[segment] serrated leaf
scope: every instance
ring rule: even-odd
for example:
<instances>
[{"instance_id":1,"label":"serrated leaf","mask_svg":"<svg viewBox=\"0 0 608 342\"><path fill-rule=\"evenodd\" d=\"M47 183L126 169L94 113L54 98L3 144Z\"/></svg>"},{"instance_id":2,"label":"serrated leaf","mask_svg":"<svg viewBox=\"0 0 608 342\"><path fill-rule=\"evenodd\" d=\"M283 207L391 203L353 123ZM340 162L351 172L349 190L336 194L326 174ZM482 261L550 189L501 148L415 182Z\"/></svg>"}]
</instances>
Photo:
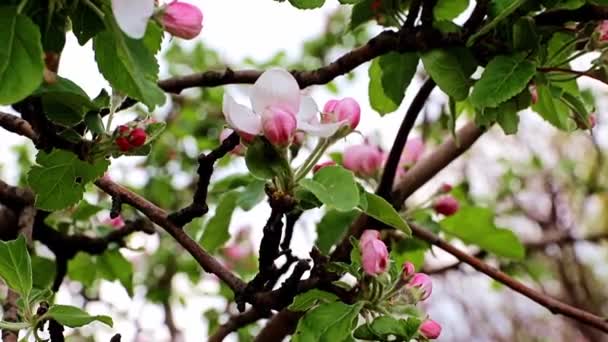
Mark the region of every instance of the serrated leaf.
<instances>
[{"instance_id":1,"label":"serrated leaf","mask_svg":"<svg viewBox=\"0 0 608 342\"><path fill-rule=\"evenodd\" d=\"M343 212L335 210L328 210L317 225L317 238L315 244L321 252L328 253L333 245L338 242L343 235L348 227L357 216L359 212L355 210Z\"/></svg>"},{"instance_id":2,"label":"serrated leaf","mask_svg":"<svg viewBox=\"0 0 608 342\"><path fill-rule=\"evenodd\" d=\"M207 251L212 252L226 243L230 237L229 231L228 231L234 209L235 209L239 193L237 192L229 192L222 197L219 202L214 215L208 222L202 235L200 243Z\"/></svg>"},{"instance_id":3,"label":"serrated leaf","mask_svg":"<svg viewBox=\"0 0 608 342\"><path fill-rule=\"evenodd\" d=\"M73 328L83 326L95 321L99 321L111 327L114 325L111 317L103 315L92 316L83 310L77 307L64 305L56 305L51 306L45 316L54 319L63 325Z\"/></svg>"},{"instance_id":4,"label":"serrated leaf","mask_svg":"<svg viewBox=\"0 0 608 342\"><path fill-rule=\"evenodd\" d=\"M32 167L28 174L28 183L32 189L36 194L36 207L45 210L53 211L65 208L76 203L81 199L85 189L85 185L95 180L103 175L109 165L109 161L102 159L92 164L81 160L74 154L70 152L62 150L55 149L50 153L43 151L39 151L36 160L36 165Z\"/></svg>"},{"instance_id":5,"label":"serrated leaf","mask_svg":"<svg viewBox=\"0 0 608 342\"><path fill-rule=\"evenodd\" d=\"M280 154L273 145L269 143L265 138L258 137L248 146L245 158L246 166L254 177L264 180L269 179L275 176L284 175L289 173L289 166L284 158Z\"/></svg>"},{"instance_id":6,"label":"serrated leaf","mask_svg":"<svg viewBox=\"0 0 608 342\"><path fill-rule=\"evenodd\" d=\"M58 76L56 82L42 85L32 94L41 98L44 111L47 117L55 123L66 126L72 126L82 121L86 112L96 108L86 93L76 84L70 80Z\"/></svg>"},{"instance_id":7,"label":"serrated leaf","mask_svg":"<svg viewBox=\"0 0 608 342\"><path fill-rule=\"evenodd\" d=\"M525 256L525 248L514 233L507 229L496 227L494 223L494 213L490 210L486 208L468 206L462 208L455 214L442 220L440 224L443 231L460 239L466 243L476 245L487 251L500 256L516 260L522 260Z\"/></svg>"},{"instance_id":8,"label":"serrated leaf","mask_svg":"<svg viewBox=\"0 0 608 342\"><path fill-rule=\"evenodd\" d=\"M77 1L74 9L70 14L70 19L72 26L72 32L76 37L79 45L83 46L98 33L105 29L105 25L101 18L88 6L82 1Z\"/></svg>"},{"instance_id":9,"label":"serrated leaf","mask_svg":"<svg viewBox=\"0 0 608 342\"><path fill-rule=\"evenodd\" d=\"M338 298L335 294L317 289L313 289L306 292L300 294L296 296L293 300L293 302L289 305L288 309L292 311L306 311L316 305L320 302L332 302L338 300Z\"/></svg>"},{"instance_id":10,"label":"serrated leaf","mask_svg":"<svg viewBox=\"0 0 608 342\"><path fill-rule=\"evenodd\" d=\"M348 305L341 302L332 302L321 305L305 314L299 322L295 332L292 337L292 342L339 342L352 340L352 332L363 303L360 302L353 305Z\"/></svg>"},{"instance_id":11,"label":"serrated leaf","mask_svg":"<svg viewBox=\"0 0 608 342\"><path fill-rule=\"evenodd\" d=\"M28 297L33 285L32 266L24 236L20 235L16 240L6 242L0 240L0 276L8 286L8 287L17 292L23 297Z\"/></svg>"},{"instance_id":12,"label":"serrated leaf","mask_svg":"<svg viewBox=\"0 0 608 342\"><path fill-rule=\"evenodd\" d=\"M568 131L574 128L574 124L570 120L570 110L566 104L560 101L561 96L563 91L559 88L547 85L537 83L536 88L538 96L538 102L531 107L536 112L543 118L554 126L562 130Z\"/></svg>"},{"instance_id":13,"label":"serrated leaf","mask_svg":"<svg viewBox=\"0 0 608 342\"><path fill-rule=\"evenodd\" d=\"M390 204L386 200L379 196L365 191L365 205L359 205L359 209L371 217L390 226L398 229L405 233L406 235L411 236L411 230L408 224Z\"/></svg>"},{"instance_id":14,"label":"serrated leaf","mask_svg":"<svg viewBox=\"0 0 608 342\"><path fill-rule=\"evenodd\" d=\"M420 56L426 71L439 87L443 91L451 97L458 101L462 101L468 97L471 82L469 79L471 75L476 69L477 63L468 49L462 48L451 48L447 49L436 49L420 54Z\"/></svg>"},{"instance_id":15,"label":"serrated leaf","mask_svg":"<svg viewBox=\"0 0 608 342\"><path fill-rule=\"evenodd\" d=\"M37 26L28 17L17 13L16 7L0 7L0 104L11 104L21 100L28 96L41 84L43 77L43 52L40 33Z\"/></svg>"},{"instance_id":16,"label":"serrated leaf","mask_svg":"<svg viewBox=\"0 0 608 342\"><path fill-rule=\"evenodd\" d=\"M50 287L55 277L55 263L53 260L35 255L32 255L31 258L32 271L33 281L33 287L40 289L45 289Z\"/></svg>"},{"instance_id":17,"label":"serrated leaf","mask_svg":"<svg viewBox=\"0 0 608 342\"><path fill-rule=\"evenodd\" d=\"M106 22L107 30L97 34L94 39L95 57L100 71L113 88L143 103L151 110L165 102L165 95L156 83L158 76L159 67L153 51L146 45L147 39L137 40L127 37L118 27L110 13L106 12Z\"/></svg>"},{"instance_id":18,"label":"serrated leaf","mask_svg":"<svg viewBox=\"0 0 608 342\"><path fill-rule=\"evenodd\" d=\"M311 192L323 203L329 207L341 211L348 211L354 208L359 202L359 190L353 174L349 171L339 166L329 166L323 168L316 173L312 179L304 179L300 181L300 186Z\"/></svg>"},{"instance_id":19,"label":"serrated leaf","mask_svg":"<svg viewBox=\"0 0 608 342\"><path fill-rule=\"evenodd\" d=\"M451 20L455 18L459 15L465 10L466 10L469 4L469 0L438 0L434 8L433 9L433 13L436 20Z\"/></svg>"},{"instance_id":20,"label":"serrated leaf","mask_svg":"<svg viewBox=\"0 0 608 342\"><path fill-rule=\"evenodd\" d=\"M509 56L497 56L489 62L480 79L475 85L471 94L470 100L473 105L478 108L490 107L494 108L513 97L524 89L535 74L536 70L535 64L525 58L525 54L522 53Z\"/></svg>"},{"instance_id":21,"label":"serrated leaf","mask_svg":"<svg viewBox=\"0 0 608 342\"><path fill-rule=\"evenodd\" d=\"M369 96L371 107L382 115L395 111L404 99L405 92L411 81L415 73L418 62L418 56L414 53L407 53L401 54L392 52L374 59L371 64L369 70Z\"/></svg>"}]
</instances>

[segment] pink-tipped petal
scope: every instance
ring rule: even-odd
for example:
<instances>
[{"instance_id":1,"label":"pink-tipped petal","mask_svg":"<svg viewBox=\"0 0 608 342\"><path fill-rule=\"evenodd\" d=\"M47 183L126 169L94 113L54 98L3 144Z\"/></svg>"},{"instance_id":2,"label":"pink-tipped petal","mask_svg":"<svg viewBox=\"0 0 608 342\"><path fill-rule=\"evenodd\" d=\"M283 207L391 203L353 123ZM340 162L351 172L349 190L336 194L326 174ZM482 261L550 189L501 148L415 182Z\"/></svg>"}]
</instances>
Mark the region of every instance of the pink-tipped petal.
<instances>
[{"instance_id":1,"label":"pink-tipped petal","mask_svg":"<svg viewBox=\"0 0 608 342\"><path fill-rule=\"evenodd\" d=\"M149 18L152 16L154 9L154 0L112 0L111 2L113 14L120 29L128 36L135 39L140 39L144 36L147 26Z\"/></svg>"},{"instance_id":2,"label":"pink-tipped petal","mask_svg":"<svg viewBox=\"0 0 608 342\"><path fill-rule=\"evenodd\" d=\"M168 32L174 36L186 39L193 39L199 34L202 29L203 14L199 8L191 4L178 1L173 1L166 6L162 19L163 28Z\"/></svg>"},{"instance_id":3,"label":"pink-tipped petal","mask_svg":"<svg viewBox=\"0 0 608 342\"><path fill-rule=\"evenodd\" d=\"M271 107L281 107L293 113L298 113L300 105L300 90L297 82L294 77L290 73L283 69L277 68L273 68L264 72L256 81L252 88L250 97L252 106L254 112L260 115Z\"/></svg>"},{"instance_id":4,"label":"pink-tipped petal","mask_svg":"<svg viewBox=\"0 0 608 342\"><path fill-rule=\"evenodd\" d=\"M258 135L261 131L261 117L255 114L247 107L237 103L229 94L224 94L223 106L223 110L227 123L234 129L240 132L253 135Z\"/></svg>"}]
</instances>

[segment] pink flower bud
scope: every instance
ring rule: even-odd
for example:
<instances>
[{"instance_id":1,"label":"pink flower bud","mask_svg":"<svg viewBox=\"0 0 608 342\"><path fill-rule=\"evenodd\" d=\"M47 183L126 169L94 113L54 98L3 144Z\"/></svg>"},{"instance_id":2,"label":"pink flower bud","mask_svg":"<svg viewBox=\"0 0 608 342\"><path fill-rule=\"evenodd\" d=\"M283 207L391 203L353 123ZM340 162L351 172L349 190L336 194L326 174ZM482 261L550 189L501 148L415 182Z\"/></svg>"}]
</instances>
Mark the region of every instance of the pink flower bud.
<instances>
[{"instance_id":1,"label":"pink flower bud","mask_svg":"<svg viewBox=\"0 0 608 342\"><path fill-rule=\"evenodd\" d=\"M535 85L533 84L532 84L528 87L531 97L531 101L533 105L537 103L538 101L538 93Z\"/></svg>"},{"instance_id":2,"label":"pink flower bud","mask_svg":"<svg viewBox=\"0 0 608 342\"><path fill-rule=\"evenodd\" d=\"M599 33L599 41L602 42L608 41L608 20L604 20L602 21L601 21L597 28L597 30Z\"/></svg>"},{"instance_id":3,"label":"pink flower bud","mask_svg":"<svg viewBox=\"0 0 608 342\"><path fill-rule=\"evenodd\" d=\"M112 226L112 227L117 229L122 228L125 224L124 220L123 219L120 215L116 217L112 219L113 218L109 218L104 221L104 225L105 224Z\"/></svg>"},{"instance_id":4,"label":"pink flower bud","mask_svg":"<svg viewBox=\"0 0 608 342\"><path fill-rule=\"evenodd\" d=\"M436 199L433 208L437 213L442 214L446 216L450 216L456 213L459 209L459 203L453 196L449 195L445 195Z\"/></svg>"},{"instance_id":5,"label":"pink flower bud","mask_svg":"<svg viewBox=\"0 0 608 342\"><path fill-rule=\"evenodd\" d=\"M121 151L125 152L129 150L133 147L130 143L128 139L125 137L119 137L115 139L115 142L119 149Z\"/></svg>"},{"instance_id":6,"label":"pink flower bud","mask_svg":"<svg viewBox=\"0 0 608 342\"><path fill-rule=\"evenodd\" d=\"M293 144L298 146L302 146L305 140L306 136L307 135L303 132L302 132L299 131L294 134L293 143Z\"/></svg>"},{"instance_id":7,"label":"pink flower bud","mask_svg":"<svg viewBox=\"0 0 608 342\"><path fill-rule=\"evenodd\" d=\"M175 0L168 4L163 11L161 22L164 29L174 36L186 39L193 39L199 34L202 28L203 15L199 8L193 5Z\"/></svg>"},{"instance_id":8,"label":"pink flower bud","mask_svg":"<svg viewBox=\"0 0 608 342\"><path fill-rule=\"evenodd\" d=\"M443 183L440 188L440 192L445 193L447 193L451 192L453 188L451 184L447 183Z\"/></svg>"},{"instance_id":9,"label":"pink flower bud","mask_svg":"<svg viewBox=\"0 0 608 342\"><path fill-rule=\"evenodd\" d=\"M366 144L358 145L352 146L346 149L343 156L343 163L344 167L364 177L370 177L376 174L382 166L384 159L383 153L378 147Z\"/></svg>"},{"instance_id":10,"label":"pink flower bud","mask_svg":"<svg viewBox=\"0 0 608 342\"><path fill-rule=\"evenodd\" d=\"M231 152L233 154L237 155L242 156L245 154L246 148L243 144L239 143ZM221 142L222 142L226 139L234 132L233 130L228 128L224 128L221 132L219 137L220 141Z\"/></svg>"},{"instance_id":11,"label":"pink flower bud","mask_svg":"<svg viewBox=\"0 0 608 342\"><path fill-rule=\"evenodd\" d=\"M432 283L431 279L427 274L421 273L415 273L410 281L407 285L408 287L417 289L420 293L420 300L425 300L431 295L432 291Z\"/></svg>"},{"instance_id":12,"label":"pink flower bud","mask_svg":"<svg viewBox=\"0 0 608 342\"><path fill-rule=\"evenodd\" d=\"M416 163L421 157L424 152L425 148L424 141L420 138L413 138L408 140L405 146L401 159L401 164L406 164L410 166Z\"/></svg>"},{"instance_id":13,"label":"pink flower bud","mask_svg":"<svg viewBox=\"0 0 608 342\"><path fill-rule=\"evenodd\" d=\"M286 146L290 144L294 135L297 125L296 117L290 112L280 108L275 107L270 109L262 119L262 128L264 135L272 144L280 146Z\"/></svg>"},{"instance_id":14,"label":"pink flower bud","mask_svg":"<svg viewBox=\"0 0 608 342\"><path fill-rule=\"evenodd\" d=\"M139 147L145 144L146 138L147 140L147 134L145 130L141 128L134 128L129 135L128 139L130 144L134 147Z\"/></svg>"},{"instance_id":15,"label":"pink flower bud","mask_svg":"<svg viewBox=\"0 0 608 342\"><path fill-rule=\"evenodd\" d=\"M435 321L430 319L426 319L421 325L419 329L420 334L426 338L429 339L435 339L439 337L442 329L440 325Z\"/></svg>"},{"instance_id":16,"label":"pink flower bud","mask_svg":"<svg viewBox=\"0 0 608 342\"><path fill-rule=\"evenodd\" d=\"M360 240L360 245L362 256L362 264L364 272L370 275L375 276L384 272L387 270L389 261L388 257L389 257L387 248L383 241L379 239L379 232L371 230L366 230L363 234Z\"/></svg>"},{"instance_id":17,"label":"pink flower bud","mask_svg":"<svg viewBox=\"0 0 608 342\"><path fill-rule=\"evenodd\" d=\"M346 121L352 131L357 127L360 120L360 107L357 101L352 98L348 97L341 100L331 100L326 103L324 107L322 118L322 123L330 123Z\"/></svg>"},{"instance_id":18,"label":"pink flower bud","mask_svg":"<svg viewBox=\"0 0 608 342\"><path fill-rule=\"evenodd\" d=\"M415 274L415 267L412 262L407 261L403 264L402 269L402 278L405 282L406 281Z\"/></svg>"},{"instance_id":19,"label":"pink flower bud","mask_svg":"<svg viewBox=\"0 0 608 342\"><path fill-rule=\"evenodd\" d=\"M336 162L332 161L327 161L318 164L314 166L313 167L312 172L313 170L313 174L317 173L319 170L325 167L330 166L336 165Z\"/></svg>"},{"instance_id":20,"label":"pink flower bud","mask_svg":"<svg viewBox=\"0 0 608 342\"><path fill-rule=\"evenodd\" d=\"M130 130L131 129L127 126L125 125L121 125L117 127L117 131L118 131L120 135L127 135Z\"/></svg>"}]
</instances>

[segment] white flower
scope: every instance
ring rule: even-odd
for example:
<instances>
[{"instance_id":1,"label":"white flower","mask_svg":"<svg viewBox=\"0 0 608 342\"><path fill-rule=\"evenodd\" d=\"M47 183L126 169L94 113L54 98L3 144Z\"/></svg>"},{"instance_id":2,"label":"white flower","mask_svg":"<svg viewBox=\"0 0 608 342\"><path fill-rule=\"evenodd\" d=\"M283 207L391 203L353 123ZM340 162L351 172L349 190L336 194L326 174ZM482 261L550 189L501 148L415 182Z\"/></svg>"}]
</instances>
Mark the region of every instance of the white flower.
<instances>
[{"instance_id":1,"label":"white flower","mask_svg":"<svg viewBox=\"0 0 608 342\"><path fill-rule=\"evenodd\" d=\"M121 30L128 36L135 39L140 39L144 36L148 22L154 11L154 0L112 0L112 11Z\"/></svg>"},{"instance_id":2,"label":"white flower","mask_svg":"<svg viewBox=\"0 0 608 342\"><path fill-rule=\"evenodd\" d=\"M344 122L325 124L320 122L318 107L311 97L301 95L297 81L290 73L283 69L274 68L266 71L260 76L253 86L250 97L252 109L237 103L229 94L224 94L223 110L227 123L234 129L242 133L253 135L263 134L272 142L283 144L290 142L296 129L301 130L315 136L328 137L334 134ZM291 116L294 120L287 120L285 116ZM297 126L292 125L297 122Z\"/></svg>"}]
</instances>

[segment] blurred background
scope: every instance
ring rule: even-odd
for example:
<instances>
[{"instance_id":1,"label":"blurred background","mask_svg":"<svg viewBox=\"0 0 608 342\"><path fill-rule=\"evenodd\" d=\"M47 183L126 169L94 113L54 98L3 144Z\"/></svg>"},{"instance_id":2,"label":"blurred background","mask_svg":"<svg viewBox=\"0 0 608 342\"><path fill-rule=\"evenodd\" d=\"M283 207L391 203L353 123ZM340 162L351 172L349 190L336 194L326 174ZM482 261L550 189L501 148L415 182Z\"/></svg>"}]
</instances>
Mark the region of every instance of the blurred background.
<instances>
[{"instance_id":1,"label":"blurred background","mask_svg":"<svg viewBox=\"0 0 608 342\"><path fill-rule=\"evenodd\" d=\"M496 226L511 229L526 247L526 259L517 261L490 256L453 239L452 242L546 294L601 316L608 314L605 282L608 277L606 238L608 234L608 200L605 157L608 141L606 84L579 78L579 87L596 106L597 124L591 132L561 133L530 111L521 112L518 134L506 136L498 126L491 129L463 156L408 199L409 207L425 202L445 181L455 186L453 193L460 201L496 211ZM118 273L105 272L95 258L80 253L69 265L68 276L58 295L57 302L85 306L91 314L110 314L116 323L113 330L96 323L72 333L69 341L108 341L115 331L121 333L124 341L200 341L237 310L229 301L232 293L213 276L204 274L196 262L165 234L147 235L136 232L121 251L123 257L133 265ZM372 24L348 31L349 9L331 0L321 9L304 11L270 0L191 1L204 11L203 33L194 41L166 40L160 54L161 78L211 70L279 67L308 70L326 65L345 52L360 45L382 29ZM424 305L429 314L444 327L439 341L602 341L607 339L588 327L558 316L437 250L422 246L408 246L408 255L433 276L434 294ZM148 157L124 157L113 161L108 175L169 211L185 206L192 196L197 154L215 147L225 123L220 109L224 90L230 92L239 102L246 103L250 86L233 85L219 88L192 89L170 98L167 104L150 115L169 124ZM243 159L230 155L222 160L211 184L211 213L187 226L188 233L196 239L203 239L206 226L220 222L228 223L232 238L227 245L214 250L226 265L246 278L254 275L257 268L256 251L269 210L263 199L263 184L247 176ZM368 63L326 85L306 89L321 107L329 98L356 97L363 109L359 130L330 149L339 154L345 147L368 140L389 150L408 105L425 78L422 68L406 92L406 98L398 110L382 117L370 108L368 98ZM108 85L96 68L91 42L81 47L70 33L60 64L59 75L73 80L93 98ZM109 217L110 199L92 188L77 209L52 214L57 228L68 224L73 232L101 232L113 229ZM26 185L25 176L36 155L32 143L0 129L0 178L10 184ZM425 139L426 154L450 135L447 97L435 89L412 135ZM296 226L292 247L297 255L305 258L316 240L316 226L324 212L318 209L305 213ZM114 117L116 125L147 115L143 107L137 106ZM255 323L228 337L232 341L250 341L259 328ZM595 56L585 56L574 61L574 69L582 69ZM239 200L232 204L222 201L228 191L239 193ZM473 118L465 109L455 125L459 127ZM126 205L122 213L125 219L137 217ZM312 141L305 141L302 149L313 149ZM90 272L104 272L98 281Z\"/></svg>"}]
</instances>

